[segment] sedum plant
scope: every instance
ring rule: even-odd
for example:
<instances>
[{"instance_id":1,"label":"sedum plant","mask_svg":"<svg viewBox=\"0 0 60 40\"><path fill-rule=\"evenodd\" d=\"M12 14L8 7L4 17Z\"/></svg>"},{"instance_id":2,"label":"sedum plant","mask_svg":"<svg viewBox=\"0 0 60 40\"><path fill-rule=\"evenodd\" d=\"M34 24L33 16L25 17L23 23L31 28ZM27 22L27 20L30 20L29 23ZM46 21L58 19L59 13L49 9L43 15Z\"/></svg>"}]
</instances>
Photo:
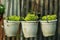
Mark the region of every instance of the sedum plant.
<instances>
[{"instance_id":1,"label":"sedum plant","mask_svg":"<svg viewBox=\"0 0 60 40\"><path fill-rule=\"evenodd\" d=\"M12 15L14 16L10 16L5 19L12 21L17 21L21 20L20 17L21 16Z\"/></svg>"},{"instance_id":2,"label":"sedum plant","mask_svg":"<svg viewBox=\"0 0 60 40\"><path fill-rule=\"evenodd\" d=\"M57 18L58 17L54 14L55 15L51 15L43 16L42 19L43 21L50 20L48 21L52 20L56 20Z\"/></svg>"},{"instance_id":3,"label":"sedum plant","mask_svg":"<svg viewBox=\"0 0 60 40\"><path fill-rule=\"evenodd\" d=\"M24 19L26 21L36 21L38 18L37 14L36 16L35 13L30 14L32 13L28 13Z\"/></svg>"}]
</instances>

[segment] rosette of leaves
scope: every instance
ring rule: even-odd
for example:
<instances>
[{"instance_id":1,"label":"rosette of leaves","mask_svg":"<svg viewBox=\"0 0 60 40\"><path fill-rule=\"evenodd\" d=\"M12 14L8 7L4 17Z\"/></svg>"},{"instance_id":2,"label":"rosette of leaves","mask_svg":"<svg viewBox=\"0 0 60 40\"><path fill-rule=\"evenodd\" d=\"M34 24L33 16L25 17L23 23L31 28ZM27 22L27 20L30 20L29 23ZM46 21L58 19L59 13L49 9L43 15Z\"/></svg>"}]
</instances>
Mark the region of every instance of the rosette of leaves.
<instances>
[{"instance_id":1,"label":"rosette of leaves","mask_svg":"<svg viewBox=\"0 0 60 40\"><path fill-rule=\"evenodd\" d=\"M28 13L24 19L26 21L36 21L38 18L37 14L36 16L35 13Z\"/></svg>"},{"instance_id":2,"label":"rosette of leaves","mask_svg":"<svg viewBox=\"0 0 60 40\"><path fill-rule=\"evenodd\" d=\"M12 15L14 16L10 16L6 18L7 20L12 21L20 21L21 20L20 16Z\"/></svg>"},{"instance_id":3,"label":"rosette of leaves","mask_svg":"<svg viewBox=\"0 0 60 40\"><path fill-rule=\"evenodd\" d=\"M49 20L47 21L52 20L56 20L57 18L57 16L55 15L46 15L48 16L43 16L42 19L44 21Z\"/></svg>"}]
</instances>

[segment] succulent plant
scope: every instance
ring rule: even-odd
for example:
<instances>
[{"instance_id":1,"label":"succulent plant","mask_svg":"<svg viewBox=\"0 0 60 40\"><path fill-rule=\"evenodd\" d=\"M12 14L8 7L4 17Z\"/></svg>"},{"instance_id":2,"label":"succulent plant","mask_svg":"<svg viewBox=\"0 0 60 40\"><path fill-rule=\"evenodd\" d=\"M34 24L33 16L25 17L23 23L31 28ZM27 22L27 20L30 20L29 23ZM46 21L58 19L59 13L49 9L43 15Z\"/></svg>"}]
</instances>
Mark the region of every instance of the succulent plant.
<instances>
[{"instance_id":1,"label":"succulent plant","mask_svg":"<svg viewBox=\"0 0 60 40\"><path fill-rule=\"evenodd\" d=\"M19 16L13 15L15 16L10 16L5 19L12 21L17 21L21 20L20 17L21 16Z\"/></svg>"},{"instance_id":2,"label":"succulent plant","mask_svg":"<svg viewBox=\"0 0 60 40\"><path fill-rule=\"evenodd\" d=\"M43 16L42 19L43 21L48 20L56 20L57 18L57 16L55 15L46 15L48 16Z\"/></svg>"},{"instance_id":3,"label":"succulent plant","mask_svg":"<svg viewBox=\"0 0 60 40\"><path fill-rule=\"evenodd\" d=\"M38 18L38 16L33 13L34 14L28 13L24 19L26 21L36 21Z\"/></svg>"}]
</instances>

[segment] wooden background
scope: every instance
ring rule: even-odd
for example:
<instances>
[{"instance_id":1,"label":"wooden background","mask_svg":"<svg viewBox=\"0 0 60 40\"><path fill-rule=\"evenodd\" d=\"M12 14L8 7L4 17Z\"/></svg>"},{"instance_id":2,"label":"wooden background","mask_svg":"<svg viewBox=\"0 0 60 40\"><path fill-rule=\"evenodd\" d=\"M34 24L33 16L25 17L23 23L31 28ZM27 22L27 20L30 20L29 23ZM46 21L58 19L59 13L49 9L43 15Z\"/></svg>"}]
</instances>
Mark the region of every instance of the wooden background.
<instances>
[{"instance_id":1,"label":"wooden background","mask_svg":"<svg viewBox=\"0 0 60 40\"><path fill-rule=\"evenodd\" d=\"M56 35L51 37L46 37L48 38L43 37L40 27L39 27L37 37L35 38L27 38L29 39L24 38L23 33L21 27L21 25L18 32L18 35L15 37L10 37L10 38L4 35L4 32L2 27L0 26L1 27L0 30L0 35L3 35L1 36L0 37L1 39L0 40L60 40L60 11L59 13L60 9L60 0L1 0L1 3L5 5L6 8L5 13L3 17L6 17L12 15L22 16L26 16L27 12L30 11L30 12L35 11L37 15L40 14L42 14L39 16L42 16L48 14L52 14L56 13L57 17L58 17L58 21L57 26ZM40 24L38 25L40 26ZM1 23L1 22L0 21L0 23ZM1 31L1 29L2 29L2 30ZM2 37L3 37L3 38L2 39Z\"/></svg>"}]
</instances>

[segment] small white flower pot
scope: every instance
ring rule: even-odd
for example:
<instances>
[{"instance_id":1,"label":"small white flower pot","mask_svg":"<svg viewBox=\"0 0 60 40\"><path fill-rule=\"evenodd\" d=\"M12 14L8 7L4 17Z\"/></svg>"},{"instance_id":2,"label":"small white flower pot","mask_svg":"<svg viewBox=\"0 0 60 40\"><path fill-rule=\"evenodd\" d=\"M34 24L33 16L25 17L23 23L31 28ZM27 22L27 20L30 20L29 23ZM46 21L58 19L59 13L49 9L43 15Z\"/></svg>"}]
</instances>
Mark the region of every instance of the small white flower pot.
<instances>
[{"instance_id":1,"label":"small white flower pot","mask_svg":"<svg viewBox=\"0 0 60 40\"><path fill-rule=\"evenodd\" d=\"M44 38L45 37L51 36L55 35L56 27L56 21L58 20L54 20L50 21L46 22L48 21L39 21L41 22L41 26Z\"/></svg>"},{"instance_id":2,"label":"small white flower pot","mask_svg":"<svg viewBox=\"0 0 60 40\"><path fill-rule=\"evenodd\" d=\"M25 38L34 37L36 37L37 33L38 26L38 22L36 21L22 21L22 27L23 33Z\"/></svg>"},{"instance_id":3,"label":"small white flower pot","mask_svg":"<svg viewBox=\"0 0 60 40\"><path fill-rule=\"evenodd\" d=\"M5 35L8 37L16 36L17 34L18 29L19 27L20 21L8 21L7 23L7 20L4 20L4 27Z\"/></svg>"}]
</instances>

